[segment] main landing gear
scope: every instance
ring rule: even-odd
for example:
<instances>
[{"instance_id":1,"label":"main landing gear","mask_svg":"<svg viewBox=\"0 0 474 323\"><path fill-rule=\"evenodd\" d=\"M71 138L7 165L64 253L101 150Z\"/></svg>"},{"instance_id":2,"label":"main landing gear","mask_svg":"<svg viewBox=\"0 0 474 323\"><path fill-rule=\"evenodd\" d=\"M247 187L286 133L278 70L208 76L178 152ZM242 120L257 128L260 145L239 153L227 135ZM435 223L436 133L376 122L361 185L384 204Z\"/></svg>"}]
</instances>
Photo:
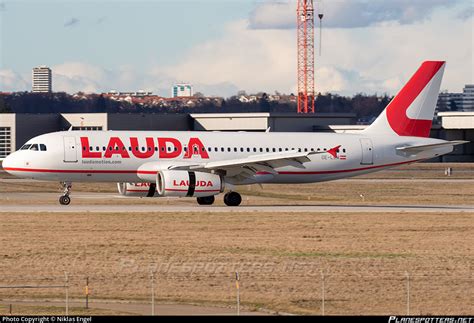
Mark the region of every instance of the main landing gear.
<instances>
[{"instance_id":1,"label":"main landing gear","mask_svg":"<svg viewBox=\"0 0 474 323\"><path fill-rule=\"evenodd\" d=\"M197 201L199 205L212 205L214 203L215 199L215 197L213 196L208 196L206 197L197 197Z\"/></svg>"},{"instance_id":2,"label":"main landing gear","mask_svg":"<svg viewBox=\"0 0 474 323\"><path fill-rule=\"evenodd\" d=\"M71 199L69 196L71 191L72 185L72 183L68 182L62 182L61 185L64 193L63 194L59 199L59 203L62 205L69 205L71 201Z\"/></svg>"},{"instance_id":3,"label":"main landing gear","mask_svg":"<svg viewBox=\"0 0 474 323\"><path fill-rule=\"evenodd\" d=\"M232 191L227 193L224 196L224 203L228 206L239 206L241 203L242 199L240 194L236 192Z\"/></svg>"},{"instance_id":4,"label":"main landing gear","mask_svg":"<svg viewBox=\"0 0 474 323\"><path fill-rule=\"evenodd\" d=\"M239 206L241 203L242 199L240 194L232 191L227 193L224 196L224 203L228 206ZM197 203L200 205L212 205L215 201L215 197L213 196L209 196L205 197L197 197Z\"/></svg>"}]
</instances>

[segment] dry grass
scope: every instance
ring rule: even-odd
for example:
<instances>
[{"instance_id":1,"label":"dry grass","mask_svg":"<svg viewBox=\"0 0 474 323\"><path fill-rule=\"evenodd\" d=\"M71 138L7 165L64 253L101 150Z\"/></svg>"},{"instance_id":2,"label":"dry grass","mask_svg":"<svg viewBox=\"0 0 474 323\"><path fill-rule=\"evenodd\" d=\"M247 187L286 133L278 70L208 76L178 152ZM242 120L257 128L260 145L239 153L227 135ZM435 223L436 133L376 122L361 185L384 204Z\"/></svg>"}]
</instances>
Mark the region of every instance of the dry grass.
<instances>
[{"instance_id":1,"label":"dry grass","mask_svg":"<svg viewBox=\"0 0 474 323\"><path fill-rule=\"evenodd\" d=\"M405 314L405 270L411 274L411 314L470 314L474 311L472 274L474 235L473 214L397 213L375 214L322 214L318 213L282 214L255 213L193 214L44 214L0 214L0 268L2 284L62 284L65 270L71 275L71 297L81 297L86 276L90 277L92 297L97 299L146 300L150 295L149 274L152 267L156 272L156 297L159 302L174 302L231 305L235 301L234 270L241 272L242 302L249 309L263 307L285 312L319 314L321 309L321 270L326 274L326 314ZM63 290L0 290L1 299L63 298Z\"/></svg>"}]
</instances>

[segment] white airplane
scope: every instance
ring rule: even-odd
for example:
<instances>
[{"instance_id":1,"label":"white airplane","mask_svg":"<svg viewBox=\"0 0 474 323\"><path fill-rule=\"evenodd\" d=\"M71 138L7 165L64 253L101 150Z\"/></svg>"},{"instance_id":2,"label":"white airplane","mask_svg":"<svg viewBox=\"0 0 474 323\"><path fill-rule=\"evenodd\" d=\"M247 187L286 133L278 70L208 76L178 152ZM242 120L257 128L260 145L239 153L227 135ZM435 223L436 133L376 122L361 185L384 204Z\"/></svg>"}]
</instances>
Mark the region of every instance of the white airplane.
<instances>
[{"instance_id":1,"label":"white airplane","mask_svg":"<svg viewBox=\"0 0 474 323\"><path fill-rule=\"evenodd\" d=\"M29 179L62 182L64 193L59 200L62 205L69 205L72 182L117 182L119 193L126 196L165 197L169 196L196 197L199 204L210 205L214 203L214 196L227 190L223 200L227 206L238 206L241 202L241 195L233 189L238 185L269 183L308 183L334 180L378 171L400 165L413 163L450 153L455 145L466 143L466 141L447 141L429 138L432 121L445 65L444 61L426 61L422 65L376 120L362 132L351 134L323 133L279 133L132 131L71 131L51 133L35 137L3 161L3 168L10 174Z\"/></svg>"}]
</instances>

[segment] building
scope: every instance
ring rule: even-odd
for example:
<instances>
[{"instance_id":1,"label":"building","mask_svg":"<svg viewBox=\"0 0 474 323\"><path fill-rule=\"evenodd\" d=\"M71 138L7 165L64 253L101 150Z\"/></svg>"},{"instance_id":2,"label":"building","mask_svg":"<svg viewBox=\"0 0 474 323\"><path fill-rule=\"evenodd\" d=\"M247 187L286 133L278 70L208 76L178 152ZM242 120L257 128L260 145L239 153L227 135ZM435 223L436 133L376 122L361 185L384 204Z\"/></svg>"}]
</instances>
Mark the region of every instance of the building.
<instances>
[{"instance_id":1,"label":"building","mask_svg":"<svg viewBox=\"0 0 474 323\"><path fill-rule=\"evenodd\" d=\"M131 91L119 92L115 90L111 90L105 93L102 93L102 95L113 96L123 96L140 97L144 97L153 96L153 92L149 91L141 90L135 91Z\"/></svg>"},{"instance_id":2,"label":"building","mask_svg":"<svg viewBox=\"0 0 474 323\"><path fill-rule=\"evenodd\" d=\"M465 85L462 95L462 99L461 103L460 110L467 112L474 112L474 84L469 84L471 85Z\"/></svg>"},{"instance_id":3,"label":"building","mask_svg":"<svg viewBox=\"0 0 474 323\"><path fill-rule=\"evenodd\" d=\"M446 91L445 92L441 92L438 97L437 107L436 111L456 111L460 109L461 103L463 99L463 94L461 93L450 93Z\"/></svg>"},{"instance_id":4,"label":"building","mask_svg":"<svg viewBox=\"0 0 474 323\"><path fill-rule=\"evenodd\" d=\"M41 66L33 68L32 73L32 92L39 93L51 93L52 91L52 73L51 69L46 66Z\"/></svg>"},{"instance_id":5,"label":"building","mask_svg":"<svg viewBox=\"0 0 474 323\"><path fill-rule=\"evenodd\" d=\"M193 96L193 88L191 84L179 83L181 84L175 84L172 88L172 92L171 96L174 98L179 97L189 97Z\"/></svg>"},{"instance_id":6,"label":"building","mask_svg":"<svg viewBox=\"0 0 474 323\"><path fill-rule=\"evenodd\" d=\"M457 111L474 112L474 84L469 84L464 86L463 93L450 93L446 91L440 93L438 97L437 111Z\"/></svg>"}]
</instances>

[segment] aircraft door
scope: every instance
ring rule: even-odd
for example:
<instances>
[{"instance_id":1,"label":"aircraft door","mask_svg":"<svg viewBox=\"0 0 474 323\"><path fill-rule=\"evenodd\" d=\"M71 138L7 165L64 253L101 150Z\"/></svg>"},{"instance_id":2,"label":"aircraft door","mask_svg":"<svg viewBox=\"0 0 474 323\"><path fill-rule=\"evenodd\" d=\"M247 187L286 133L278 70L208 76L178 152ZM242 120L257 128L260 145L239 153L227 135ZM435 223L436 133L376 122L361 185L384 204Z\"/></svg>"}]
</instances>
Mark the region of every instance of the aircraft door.
<instances>
[{"instance_id":1,"label":"aircraft door","mask_svg":"<svg viewBox=\"0 0 474 323\"><path fill-rule=\"evenodd\" d=\"M64 162L70 162L68 163L76 162L78 161L77 156L77 151L76 138L74 137L64 137Z\"/></svg>"},{"instance_id":2,"label":"aircraft door","mask_svg":"<svg viewBox=\"0 0 474 323\"><path fill-rule=\"evenodd\" d=\"M372 165L373 163L373 145L371 139L367 138L361 138L360 141L362 151L362 155L361 164L364 165Z\"/></svg>"}]
</instances>

